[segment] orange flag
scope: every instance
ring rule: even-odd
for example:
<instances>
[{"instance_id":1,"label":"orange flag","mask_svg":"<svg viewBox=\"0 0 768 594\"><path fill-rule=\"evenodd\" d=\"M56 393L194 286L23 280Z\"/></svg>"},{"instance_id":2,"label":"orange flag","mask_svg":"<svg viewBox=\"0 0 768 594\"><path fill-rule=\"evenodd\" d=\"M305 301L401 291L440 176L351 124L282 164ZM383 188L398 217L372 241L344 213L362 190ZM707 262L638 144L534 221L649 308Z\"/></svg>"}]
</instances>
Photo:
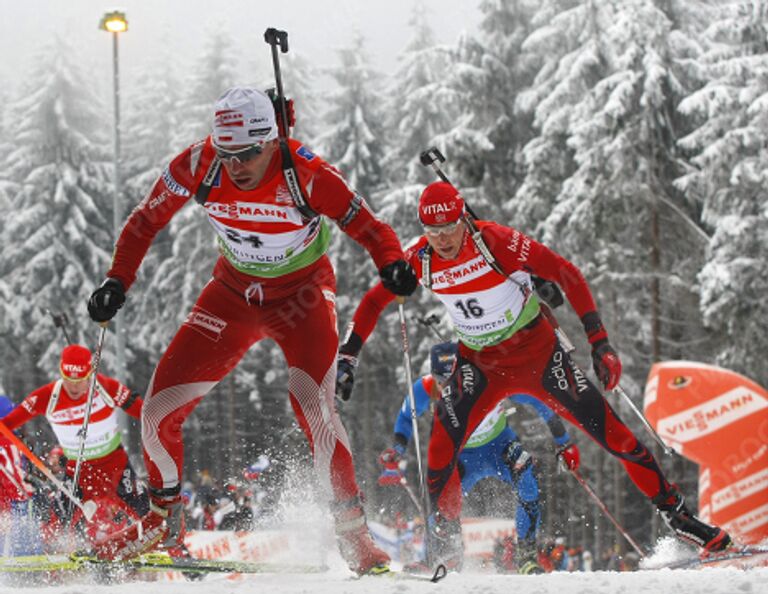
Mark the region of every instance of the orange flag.
<instances>
[{"instance_id":1,"label":"orange flag","mask_svg":"<svg viewBox=\"0 0 768 594\"><path fill-rule=\"evenodd\" d=\"M688 361L670 361L656 364L652 367L646 384L644 405L646 417L665 442L685 457L699 464L699 517L725 528L738 542L756 543L768 537L768 391L742 375L719 367Z\"/></svg>"}]
</instances>

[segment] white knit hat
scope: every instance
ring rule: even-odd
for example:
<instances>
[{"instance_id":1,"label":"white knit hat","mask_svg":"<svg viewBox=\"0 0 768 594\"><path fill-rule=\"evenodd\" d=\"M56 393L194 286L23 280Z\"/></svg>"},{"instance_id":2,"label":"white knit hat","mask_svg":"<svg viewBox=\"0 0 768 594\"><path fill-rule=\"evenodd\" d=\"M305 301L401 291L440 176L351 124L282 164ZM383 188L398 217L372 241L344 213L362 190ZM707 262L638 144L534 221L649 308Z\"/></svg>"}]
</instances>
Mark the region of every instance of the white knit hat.
<instances>
[{"instance_id":1,"label":"white knit hat","mask_svg":"<svg viewBox=\"0 0 768 594\"><path fill-rule=\"evenodd\" d=\"M216 102L213 129L213 143L221 147L263 144L278 137L275 112L272 102L266 94L260 90L250 87L234 87L227 90Z\"/></svg>"}]
</instances>

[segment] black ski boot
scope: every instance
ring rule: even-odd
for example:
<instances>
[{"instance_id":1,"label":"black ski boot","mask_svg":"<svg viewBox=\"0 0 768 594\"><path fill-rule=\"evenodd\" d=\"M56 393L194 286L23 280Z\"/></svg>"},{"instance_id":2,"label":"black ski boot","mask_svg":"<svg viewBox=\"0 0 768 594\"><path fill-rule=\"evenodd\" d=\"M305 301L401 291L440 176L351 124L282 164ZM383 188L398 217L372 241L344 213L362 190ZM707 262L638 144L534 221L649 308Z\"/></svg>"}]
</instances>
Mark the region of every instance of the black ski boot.
<instances>
[{"instance_id":1,"label":"black ski boot","mask_svg":"<svg viewBox=\"0 0 768 594\"><path fill-rule=\"evenodd\" d=\"M716 552L724 550L731 544L731 539L727 532L718 527L706 524L689 511L684 502L684 498L674 487L671 491L662 494L652 499L666 525L673 531L679 539L703 548L706 552Z\"/></svg>"}]
</instances>

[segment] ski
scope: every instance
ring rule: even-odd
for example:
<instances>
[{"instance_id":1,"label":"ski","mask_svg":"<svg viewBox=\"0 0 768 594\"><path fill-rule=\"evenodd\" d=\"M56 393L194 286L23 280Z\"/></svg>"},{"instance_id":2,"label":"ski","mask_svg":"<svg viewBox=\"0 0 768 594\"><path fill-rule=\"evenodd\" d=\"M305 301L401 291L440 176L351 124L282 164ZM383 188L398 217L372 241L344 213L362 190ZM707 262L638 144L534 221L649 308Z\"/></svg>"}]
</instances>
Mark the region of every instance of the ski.
<instances>
[{"instance_id":1,"label":"ski","mask_svg":"<svg viewBox=\"0 0 768 594\"><path fill-rule=\"evenodd\" d=\"M290 564L228 560L217 560L186 558L172 558L166 553L149 553L133 559L117 561L103 560L91 555L75 553L58 555L40 555L17 557L0 557L0 573L25 572L60 572L98 570L107 572L124 570L143 571L178 571L186 573L319 573L327 570L326 566L303 564Z\"/></svg>"},{"instance_id":2,"label":"ski","mask_svg":"<svg viewBox=\"0 0 768 594\"><path fill-rule=\"evenodd\" d=\"M414 579L422 581L428 581L432 583L437 583L446 577L448 573L446 566L439 563L432 573L412 573L405 571L395 572L395 577L399 579Z\"/></svg>"},{"instance_id":3,"label":"ski","mask_svg":"<svg viewBox=\"0 0 768 594\"><path fill-rule=\"evenodd\" d=\"M431 582L436 583L445 578L448 572L446 568L443 564L439 564L434 571L430 571L422 573L417 573L405 570L389 570L376 573L370 573L360 577L379 576L397 580L410 580Z\"/></svg>"},{"instance_id":4,"label":"ski","mask_svg":"<svg viewBox=\"0 0 768 594\"><path fill-rule=\"evenodd\" d=\"M704 553L697 557L677 561L663 567L671 569L693 569L703 567L711 567L720 565L752 567L768 565L768 546L733 545L724 551L711 553Z\"/></svg>"}]
</instances>

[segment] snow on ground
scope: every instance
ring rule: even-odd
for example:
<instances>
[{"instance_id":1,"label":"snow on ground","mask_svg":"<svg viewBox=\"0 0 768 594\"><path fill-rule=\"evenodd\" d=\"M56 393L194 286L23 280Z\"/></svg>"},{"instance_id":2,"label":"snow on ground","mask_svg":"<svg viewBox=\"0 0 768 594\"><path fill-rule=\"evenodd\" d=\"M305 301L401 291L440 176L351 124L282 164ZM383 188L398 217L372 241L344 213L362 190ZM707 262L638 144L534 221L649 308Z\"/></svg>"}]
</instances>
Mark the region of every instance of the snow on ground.
<instances>
[{"instance_id":1,"label":"snow on ground","mask_svg":"<svg viewBox=\"0 0 768 594\"><path fill-rule=\"evenodd\" d=\"M304 504L300 523L294 515L299 509L288 509L283 527L301 525L301 537L298 544L291 538L290 550L282 551L275 562L329 566L328 572L261 574L245 576L209 575L200 581L188 581L176 573L171 580L167 574L144 574L138 579L107 585L97 583L86 575L70 576L58 583L35 583L33 576L0 575L0 594L312 594L745 594L768 594L768 567L750 569L718 568L675 570L657 568L697 556L695 550L671 537L662 538L656 544L653 555L644 560L640 572L561 572L535 576L501 575L470 569L458 574L450 574L438 584L402 575L357 578L347 569L331 540L330 520L313 522L308 520L323 515L317 510L310 514Z\"/></svg>"},{"instance_id":2,"label":"snow on ground","mask_svg":"<svg viewBox=\"0 0 768 594\"><path fill-rule=\"evenodd\" d=\"M517 576L471 573L451 574L438 584L381 576L355 579L345 570L334 570L321 575L302 574L258 575L235 579L222 576L211 576L200 582L133 582L114 585L105 585L74 583L52 586L0 586L0 592L19 594L138 594L207 594L212 592L218 594L428 594L437 593L443 594L721 594L765 594L768 590L768 567L746 571L733 569L673 570L666 569L622 573L610 572L575 573L558 573L535 576Z\"/></svg>"},{"instance_id":3,"label":"snow on ground","mask_svg":"<svg viewBox=\"0 0 768 594\"><path fill-rule=\"evenodd\" d=\"M118 584L106 585L89 582L84 576L66 583L52 584L0 584L0 593L27 594L324 594L709 594L768 594L768 567L748 569L724 568L684 569L643 569L633 572L562 572L533 576L501 575L474 570L449 575L437 584L403 575L395 575L357 578L347 570L338 553L326 557L329 571L313 574L284 573L243 576L210 575L199 581L187 581L177 573L172 581L167 577L159 577L160 581L129 581ZM656 567L696 556L692 549L671 538L663 538L657 544L654 554L643 562L643 567Z\"/></svg>"}]
</instances>

